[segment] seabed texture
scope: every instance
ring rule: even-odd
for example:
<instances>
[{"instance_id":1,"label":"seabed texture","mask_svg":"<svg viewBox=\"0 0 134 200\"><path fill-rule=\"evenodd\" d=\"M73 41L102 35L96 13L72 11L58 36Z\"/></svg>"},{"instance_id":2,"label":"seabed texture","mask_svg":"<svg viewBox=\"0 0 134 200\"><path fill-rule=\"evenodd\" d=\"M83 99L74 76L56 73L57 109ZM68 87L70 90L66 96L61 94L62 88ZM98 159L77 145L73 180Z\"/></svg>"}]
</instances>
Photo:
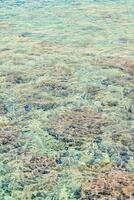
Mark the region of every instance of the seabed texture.
<instances>
[{"instance_id":1,"label":"seabed texture","mask_svg":"<svg viewBox=\"0 0 134 200\"><path fill-rule=\"evenodd\" d=\"M0 200L115 200L134 200L134 0L128 0L37 0L0 0L0 7Z\"/></svg>"}]
</instances>

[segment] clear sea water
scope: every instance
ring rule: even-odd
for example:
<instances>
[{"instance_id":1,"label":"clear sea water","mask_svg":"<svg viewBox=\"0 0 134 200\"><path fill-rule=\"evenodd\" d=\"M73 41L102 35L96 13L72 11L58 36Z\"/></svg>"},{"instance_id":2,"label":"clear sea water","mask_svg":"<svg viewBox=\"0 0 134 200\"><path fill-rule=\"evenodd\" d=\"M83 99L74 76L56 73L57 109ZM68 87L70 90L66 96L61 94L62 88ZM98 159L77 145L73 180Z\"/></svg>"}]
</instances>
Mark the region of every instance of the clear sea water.
<instances>
[{"instance_id":1,"label":"clear sea water","mask_svg":"<svg viewBox=\"0 0 134 200\"><path fill-rule=\"evenodd\" d=\"M134 0L32 0L0 0L0 200L28 200L32 199L43 200L72 200L79 199L84 200L93 199L93 200L133 199L134 173L134 106ZM117 182L124 176L125 183ZM110 187L108 182L112 182Z\"/></svg>"}]
</instances>

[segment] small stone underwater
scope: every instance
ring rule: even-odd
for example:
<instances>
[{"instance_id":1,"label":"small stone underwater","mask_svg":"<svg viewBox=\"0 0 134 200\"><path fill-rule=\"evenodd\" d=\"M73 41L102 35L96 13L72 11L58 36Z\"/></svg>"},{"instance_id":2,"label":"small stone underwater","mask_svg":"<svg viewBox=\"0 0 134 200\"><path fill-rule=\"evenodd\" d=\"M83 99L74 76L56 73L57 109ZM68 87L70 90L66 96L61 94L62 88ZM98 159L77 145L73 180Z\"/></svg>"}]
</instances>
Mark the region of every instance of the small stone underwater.
<instances>
[{"instance_id":1,"label":"small stone underwater","mask_svg":"<svg viewBox=\"0 0 134 200\"><path fill-rule=\"evenodd\" d=\"M134 0L128 0L37 0L0 0L0 7L0 200L119 200L134 199L134 19Z\"/></svg>"}]
</instances>

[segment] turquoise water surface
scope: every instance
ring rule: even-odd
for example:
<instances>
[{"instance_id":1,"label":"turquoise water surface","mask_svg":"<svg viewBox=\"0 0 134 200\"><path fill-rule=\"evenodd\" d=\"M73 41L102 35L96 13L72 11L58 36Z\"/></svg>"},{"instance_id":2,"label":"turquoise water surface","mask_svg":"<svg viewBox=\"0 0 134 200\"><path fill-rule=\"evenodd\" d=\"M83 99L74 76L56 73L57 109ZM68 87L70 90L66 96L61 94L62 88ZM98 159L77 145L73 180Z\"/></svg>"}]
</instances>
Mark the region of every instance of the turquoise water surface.
<instances>
[{"instance_id":1,"label":"turquoise water surface","mask_svg":"<svg viewBox=\"0 0 134 200\"><path fill-rule=\"evenodd\" d=\"M134 0L128 0L37 0L0 0L0 7L0 200L77 200L119 200L134 199L134 76Z\"/></svg>"}]
</instances>

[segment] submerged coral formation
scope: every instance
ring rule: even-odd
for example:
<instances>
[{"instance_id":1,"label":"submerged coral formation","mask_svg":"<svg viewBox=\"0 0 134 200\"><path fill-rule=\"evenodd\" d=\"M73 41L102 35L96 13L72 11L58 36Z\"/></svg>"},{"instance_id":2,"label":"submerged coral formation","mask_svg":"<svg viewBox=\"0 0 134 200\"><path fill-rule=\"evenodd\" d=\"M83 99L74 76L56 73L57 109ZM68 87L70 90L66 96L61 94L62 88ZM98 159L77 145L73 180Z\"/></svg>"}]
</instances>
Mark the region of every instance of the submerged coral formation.
<instances>
[{"instance_id":1,"label":"submerged coral formation","mask_svg":"<svg viewBox=\"0 0 134 200\"><path fill-rule=\"evenodd\" d=\"M134 199L134 67L133 48L134 22L133 18L134 0L122 1L83 0L74 1L56 0L46 1L42 0L36 1L28 1L9 0L0 2L0 200L90 200L119 200Z\"/></svg>"}]
</instances>

